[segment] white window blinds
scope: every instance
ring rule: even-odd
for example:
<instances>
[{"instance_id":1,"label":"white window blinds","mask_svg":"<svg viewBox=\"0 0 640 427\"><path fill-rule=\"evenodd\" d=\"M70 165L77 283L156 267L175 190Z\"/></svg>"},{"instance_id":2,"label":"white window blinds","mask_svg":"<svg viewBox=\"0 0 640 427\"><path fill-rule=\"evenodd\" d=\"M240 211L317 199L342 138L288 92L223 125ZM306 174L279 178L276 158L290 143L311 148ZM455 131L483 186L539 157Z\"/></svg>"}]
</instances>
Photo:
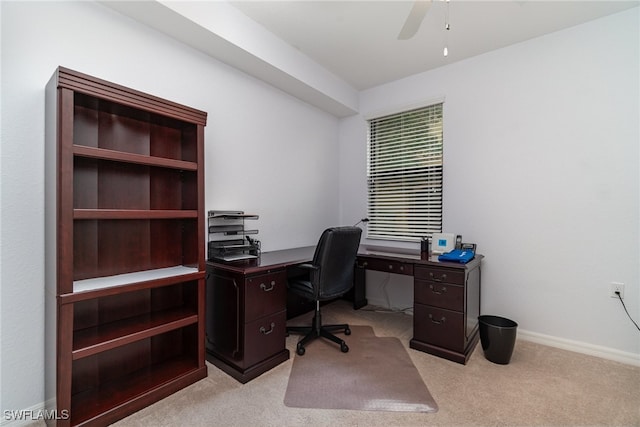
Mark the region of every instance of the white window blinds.
<instances>
[{"instance_id":1,"label":"white window blinds","mask_svg":"<svg viewBox=\"0 0 640 427\"><path fill-rule=\"evenodd\" d=\"M369 120L367 177L368 181L368 237L375 239L416 241L423 237L442 231L442 188L443 148L442 103L426 107Z\"/></svg>"}]
</instances>

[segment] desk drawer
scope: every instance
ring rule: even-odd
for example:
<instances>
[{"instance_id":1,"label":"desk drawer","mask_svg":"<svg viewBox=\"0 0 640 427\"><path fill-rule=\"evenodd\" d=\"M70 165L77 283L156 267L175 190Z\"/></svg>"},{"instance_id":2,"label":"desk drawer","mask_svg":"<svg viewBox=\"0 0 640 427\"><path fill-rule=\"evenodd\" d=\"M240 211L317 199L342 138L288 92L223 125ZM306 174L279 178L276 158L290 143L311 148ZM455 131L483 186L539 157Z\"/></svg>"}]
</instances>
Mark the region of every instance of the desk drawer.
<instances>
[{"instance_id":1,"label":"desk drawer","mask_svg":"<svg viewBox=\"0 0 640 427\"><path fill-rule=\"evenodd\" d=\"M436 282L440 282L453 284L464 285L465 279L465 272L464 268L460 269L420 266L415 267L415 277L418 279L422 279Z\"/></svg>"},{"instance_id":2,"label":"desk drawer","mask_svg":"<svg viewBox=\"0 0 640 427\"><path fill-rule=\"evenodd\" d=\"M448 283L432 282L423 280L415 279L414 288L414 302L461 312L464 311L464 287L459 285L453 285Z\"/></svg>"},{"instance_id":3,"label":"desk drawer","mask_svg":"<svg viewBox=\"0 0 640 427\"><path fill-rule=\"evenodd\" d=\"M263 317L245 325L244 359L243 363L245 367L249 367L266 359L283 350L286 346L286 311L284 310L277 313Z\"/></svg>"},{"instance_id":4,"label":"desk drawer","mask_svg":"<svg viewBox=\"0 0 640 427\"><path fill-rule=\"evenodd\" d=\"M414 339L422 342L460 352L464 351L465 345L464 314L421 304L414 304Z\"/></svg>"},{"instance_id":5,"label":"desk drawer","mask_svg":"<svg viewBox=\"0 0 640 427\"><path fill-rule=\"evenodd\" d=\"M405 263L398 261L394 261L378 259L366 259L361 260L358 264L368 270L380 271L406 275L413 275L413 264L409 263Z\"/></svg>"},{"instance_id":6,"label":"desk drawer","mask_svg":"<svg viewBox=\"0 0 640 427\"><path fill-rule=\"evenodd\" d=\"M257 319L280 311L286 308L287 277L285 269L277 272L249 277L245 279L245 322L250 322Z\"/></svg>"}]
</instances>

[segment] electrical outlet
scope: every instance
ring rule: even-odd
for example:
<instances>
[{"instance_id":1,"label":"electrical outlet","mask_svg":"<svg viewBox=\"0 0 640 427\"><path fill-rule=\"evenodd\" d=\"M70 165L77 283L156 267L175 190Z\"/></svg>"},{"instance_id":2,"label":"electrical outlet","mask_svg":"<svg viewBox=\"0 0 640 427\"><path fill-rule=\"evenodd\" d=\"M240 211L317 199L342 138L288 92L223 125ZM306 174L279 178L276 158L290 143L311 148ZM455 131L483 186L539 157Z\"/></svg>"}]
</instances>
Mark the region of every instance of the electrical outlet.
<instances>
[{"instance_id":1,"label":"electrical outlet","mask_svg":"<svg viewBox=\"0 0 640 427\"><path fill-rule=\"evenodd\" d=\"M618 295L615 293L618 292L621 299L624 299L624 284L622 283L616 282L612 282L610 285L610 296L613 298L618 298Z\"/></svg>"}]
</instances>

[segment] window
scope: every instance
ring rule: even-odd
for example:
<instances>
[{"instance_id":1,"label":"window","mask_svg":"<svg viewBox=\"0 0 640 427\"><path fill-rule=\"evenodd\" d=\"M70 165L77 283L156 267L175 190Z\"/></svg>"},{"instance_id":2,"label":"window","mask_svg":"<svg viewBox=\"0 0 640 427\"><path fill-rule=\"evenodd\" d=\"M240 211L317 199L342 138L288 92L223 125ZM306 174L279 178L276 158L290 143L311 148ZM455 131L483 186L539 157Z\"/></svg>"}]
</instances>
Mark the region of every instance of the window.
<instances>
[{"instance_id":1,"label":"window","mask_svg":"<svg viewBox=\"0 0 640 427\"><path fill-rule=\"evenodd\" d=\"M417 241L421 238L442 231L442 188L443 148L442 103L369 120L367 177L368 185L368 238L405 241Z\"/></svg>"}]
</instances>

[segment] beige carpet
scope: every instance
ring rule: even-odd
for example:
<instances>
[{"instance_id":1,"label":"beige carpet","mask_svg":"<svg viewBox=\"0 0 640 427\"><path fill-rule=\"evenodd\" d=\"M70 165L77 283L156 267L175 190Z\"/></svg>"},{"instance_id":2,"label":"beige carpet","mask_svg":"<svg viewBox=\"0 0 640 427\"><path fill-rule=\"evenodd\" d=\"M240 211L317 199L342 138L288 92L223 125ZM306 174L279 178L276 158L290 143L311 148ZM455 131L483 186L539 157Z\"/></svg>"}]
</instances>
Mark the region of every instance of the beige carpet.
<instances>
[{"instance_id":1,"label":"beige carpet","mask_svg":"<svg viewBox=\"0 0 640 427\"><path fill-rule=\"evenodd\" d=\"M307 344L304 356L295 355L283 404L289 407L306 408L418 412L436 412L438 408L402 343L397 337L376 337L371 326L350 325L351 335L338 334L349 345L349 352L342 353L338 345L323 339L317 339Z\"/></svg>"},{"instance_id":2,"label":"beige carpet","mask_svg":"<svg viewBox=\"0 0 640 427\"><path fill-rule=\"evenodd\" d=\"M525 426L529 427L640 426L640 368L521 340L517 341L510 364L501 366L488 361L483 357L481 345L477 346L466 366L408 348L412 334L412 316L399 313L377 312L371 306L355 312L347 302L335 302L323 308L323 320L329 323L348 323L354 325L372 325L376 336L392 336L400 339L418 371L427 383L430 392L438 404L439 410L435 413L342 410L287 407L283 401L293 363L296 343L299 337L294 334L287 338L287 347L292 353L292 358L246 384L242 384L210 364L208 377L116 423L117 427L169 427L194 426L257 427L268 426L279 427L320 426L343 427L359 426L376 427L436 427ZM309 319L303 318L299 322L305 325Z\"/></svg>"}]
</instances>

